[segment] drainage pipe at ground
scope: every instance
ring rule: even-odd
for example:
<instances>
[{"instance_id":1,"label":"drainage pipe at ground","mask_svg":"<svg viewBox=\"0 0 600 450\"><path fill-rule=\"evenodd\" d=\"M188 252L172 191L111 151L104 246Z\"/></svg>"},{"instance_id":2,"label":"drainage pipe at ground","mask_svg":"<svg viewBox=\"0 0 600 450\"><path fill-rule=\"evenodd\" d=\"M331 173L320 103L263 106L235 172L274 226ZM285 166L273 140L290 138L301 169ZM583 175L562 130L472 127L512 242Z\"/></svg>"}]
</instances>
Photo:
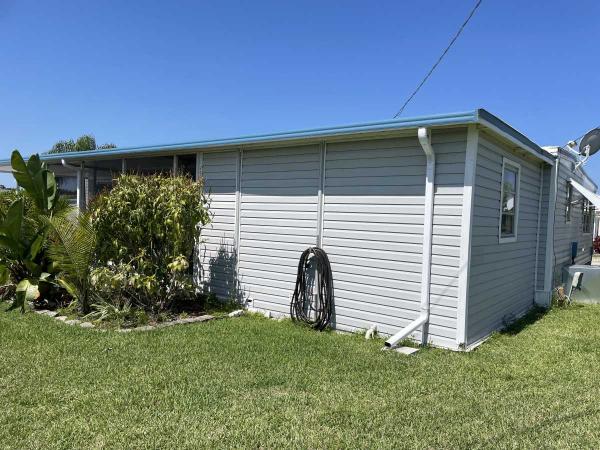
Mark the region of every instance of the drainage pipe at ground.
<instances>
[{"instance_id":1,"label":"drainage pipe at ground","mask_svg":"<svg viewBox=\"0 0 600 450\"><path fill-rule=\"evenodd\" d=\"M404 328L389 338L385 343L385 347L389 348L393 348L403 339L421 327L422 329L421 338L421 342L424 346L427 342L428 327L430 315L430 290L433 220L434 190L435 164L435 154L432 146L430 133L427 128L422 127L418 129L418 140L426 156L426 173L425 188L424 211L423 246L422 275L421 286L420 312L419 317L410 323Z\"/></svg>"}]
</instances>

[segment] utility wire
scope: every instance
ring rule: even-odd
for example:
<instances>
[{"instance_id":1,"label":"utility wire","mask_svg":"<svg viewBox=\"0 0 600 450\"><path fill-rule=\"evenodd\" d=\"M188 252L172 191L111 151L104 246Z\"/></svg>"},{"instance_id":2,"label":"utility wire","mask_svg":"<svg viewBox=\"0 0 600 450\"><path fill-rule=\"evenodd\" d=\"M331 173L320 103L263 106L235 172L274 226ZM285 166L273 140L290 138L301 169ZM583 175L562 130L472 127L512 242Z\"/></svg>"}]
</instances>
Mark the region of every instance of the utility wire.
<instances>
[{"instance_id":1,"label":"utility wire","mask_svg":"<svg viewBox=\"0 0 600 450\"><path fill-rule=\"evenodd\" d=\"M395 119L400 116L403 112L406 107L412 100L434 71L441 62L445 56L461 34L468 23L471 19L482 2L482 0L478 0L474 6L466 19L460 27L448 45L442 53L438 59L420 83L412 93L407 99L399 110L394 116Z\"/></svg>"}]
</instances>

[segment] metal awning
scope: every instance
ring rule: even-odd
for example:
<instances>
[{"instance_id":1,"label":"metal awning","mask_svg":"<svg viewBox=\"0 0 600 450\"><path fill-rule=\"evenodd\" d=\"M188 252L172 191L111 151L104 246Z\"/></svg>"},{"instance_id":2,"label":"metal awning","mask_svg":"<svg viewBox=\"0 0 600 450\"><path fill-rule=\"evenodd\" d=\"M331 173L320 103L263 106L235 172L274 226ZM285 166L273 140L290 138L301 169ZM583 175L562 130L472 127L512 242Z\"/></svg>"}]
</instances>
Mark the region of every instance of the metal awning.
<instances>
[{"instance_id":1,"label":"metal awning","mask_svg":"<svg viewBox=\"0 0 600 450\"><path fill-rule=\"evenodd\" d=\"M573 187L574 187L585 197L598 209L600 210L600 195L597 194L586 188L582 185L576 181L571 178L569 181Z\"/></svg>"}]
</instances>

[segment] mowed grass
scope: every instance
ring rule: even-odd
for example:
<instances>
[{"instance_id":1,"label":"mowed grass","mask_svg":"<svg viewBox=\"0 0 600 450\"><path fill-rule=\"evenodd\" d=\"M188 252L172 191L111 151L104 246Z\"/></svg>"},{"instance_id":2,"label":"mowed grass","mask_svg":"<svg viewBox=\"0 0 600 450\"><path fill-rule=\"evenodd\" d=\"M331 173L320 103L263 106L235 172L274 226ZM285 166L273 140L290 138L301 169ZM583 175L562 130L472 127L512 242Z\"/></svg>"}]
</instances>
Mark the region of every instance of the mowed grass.
<instances>
[{"instance_id":1,"label":"mowed grass","mask_svg":"<svg viewBox=\"0 0 600 450\"><path fill-rule=\"evenodd\" d=\"M358 336L315 332L284 322L245 317L139 333L99 332L75 328L35 314L6 313L2 305L0 315L0 446L7 448L103 448L348 447L359 448L596 447L600 441L600 307L588 306L554 310L515 333L500 334L469 354L425 348L412 358L381 350L382 341L367 341Z\"/></svg>"}]
</instances>

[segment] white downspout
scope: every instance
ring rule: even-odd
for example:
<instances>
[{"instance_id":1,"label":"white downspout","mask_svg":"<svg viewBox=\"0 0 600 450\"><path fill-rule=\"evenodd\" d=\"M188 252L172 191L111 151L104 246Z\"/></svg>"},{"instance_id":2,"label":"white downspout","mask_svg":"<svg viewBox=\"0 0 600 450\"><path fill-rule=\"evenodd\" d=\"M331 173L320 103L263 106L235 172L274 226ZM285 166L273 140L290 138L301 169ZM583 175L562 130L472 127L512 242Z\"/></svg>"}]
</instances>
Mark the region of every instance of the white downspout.
<instances>
[{"instance_id":1,"label":"white downspout","mask_svg":"<svg viewBox=\"0 0 600 450\"><path fill-rule=\"evenodd\" d=\"M554 238L556 214L556 205L558 189L558 178L561 161L560 148L557 153L557 157L551 169L551 173L549 195L549 200L547 216L547 230L546 237L545 260L544 286L543 299L539 299L539 304L545 307L549 307L551 303L553 284L555 257L554 259L555 245Z\"/></svg>"},{"instance_id":2,"label":"white downspout","mask_svg":"<svg viewBox=\"0 0 600 450\"><path fill-rule=\"evenodd\" d=\"M423 249L420 312L420 316L397 333L390 337L385 343L386 348L394 348L400 341L422 326L421 342L424 346L427 342L428 326L430 314L430 290L431 268L432 245L433 223L434 189L435 163L435 154L431 144L431 139L429 130L423 127L418 129L418 136L419 142L426 156L426 174L425 187L424 210Z\"/></svg>"},{"instance_id":3,"label":"white downspout","mask_svg":"<svg viewBox=\"0 0 600 450\"><path fill-rule=\"evenodd\" d=\"M75 166L68 163L63 159L61 159L61 163L63 167L71 169L76 171L77 175L77 196L76 201L78 209L82 212L85 208L85 199L84 188L85 184L84 177L84 164L82 161L81 166Z\"/></svg>"}]
</instances>

